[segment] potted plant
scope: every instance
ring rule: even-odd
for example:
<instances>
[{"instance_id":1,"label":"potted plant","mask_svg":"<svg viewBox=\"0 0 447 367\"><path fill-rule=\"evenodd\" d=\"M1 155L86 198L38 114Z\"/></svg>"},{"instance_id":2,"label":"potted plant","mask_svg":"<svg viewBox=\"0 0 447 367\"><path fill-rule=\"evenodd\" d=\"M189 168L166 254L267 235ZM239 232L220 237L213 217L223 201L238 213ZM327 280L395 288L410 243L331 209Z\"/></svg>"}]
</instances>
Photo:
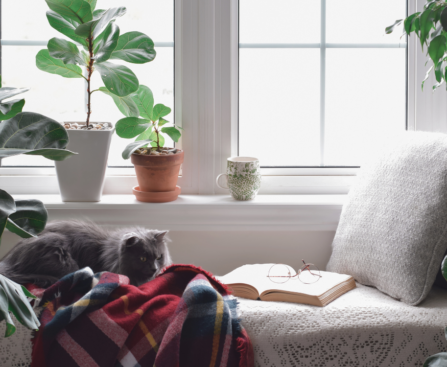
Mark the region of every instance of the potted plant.
<instances>
[{"instance_id":1,"label":"potted plant","mask_svg":"<svg viewBox=\"0 0 447 367\"><path fill-rule=\"evenodd\" d=\"M165 141L164 134L168 136L176 143L181 136L180 127L171 124L164 118L171 113L171 109L163 104L154 104L153 92L146 86L140 85L138 91L130 95L125 108L115 100L118 107L123 114L127 116L116 123L116 131L118 136L128 139L135 138L137 139L126 147L122 155L125 160L130 158L135 167L138 182L138 186L133 188L133 192L138 201L151 202L167 202L176 200L181 191L180 187L176 185L181 165L184 159L184 152L180 149L164 147Z\"/></svg>"},{"instance_id":2,"label":"potted plant","mask_svg":"<svg viewBox=\"0 0 447 367\"><path fill-rule=\"evenodd\" d=\"M27 89L6 88L0 88L0 159L22 154L31 155L40 155L52 160L63 160L76 153L65 150L68 142L68 135L64 128L57 122L42 115L30 112L21 112L25 103L25 99L3 101L16 95L27 91ZM5 191L0 189L0 241L5 228L23 238L34 237L44 229L48 215L43 203L37 200L15 200ZM27 298L35 298L26 288L12 281L0 274L0 322L5 320L6 324L5 337L11 336L16 329L10 313L14 314L17 320L25 326L34 330L38 329L40 324Z\"/></svg>"},{"instance_id":3,"label":"potted plant","mask_svg":"<svg viewBox=\"0 0 447 367\"><path fill-rule=\"evenodd\" d=\"M68 78L84 78L86 85L86 121L82 123L64 123L70 138L69 149L76 150L80 154L67 162L56 162L56 169L63 201L99 201L102 192L111 138L113 133L112 123L90 122L92 108L92 94L97 91L104 92L120 103L125 104L129 95L137 91L139 87L139 82L136 76L128 67L110 62L113 59L139 64L150 62L156 57L153 41L145 34L138 32L130 32L120 35L120 30L114 21L126 13L126 7L111 8L107 10L95 9L97 0L45 0L50 9L47 13L47 19L52 27L75 42L59 38L53 38L48 42L47 49L40 50L36 57L36 65L41 70ZM96 90L91 90L91 78L95 70L99 72L105 86Z\"/></svg>"}]
</instances>

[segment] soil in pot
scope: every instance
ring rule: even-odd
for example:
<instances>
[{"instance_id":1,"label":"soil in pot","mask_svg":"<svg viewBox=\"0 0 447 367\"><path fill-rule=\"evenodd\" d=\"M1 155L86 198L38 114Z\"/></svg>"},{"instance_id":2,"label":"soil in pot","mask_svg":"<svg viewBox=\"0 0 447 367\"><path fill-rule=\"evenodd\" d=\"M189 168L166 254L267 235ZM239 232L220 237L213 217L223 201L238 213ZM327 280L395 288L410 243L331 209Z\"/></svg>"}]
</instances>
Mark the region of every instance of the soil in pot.
<instances>
[{"instance_id":1,"label":"soil in pot","mask_svg":"<svg viewBox=\"0 0 447 367\"><path fill-rule=\"evenodd\" d=\"M180 190L176 187L181 165L184 159L184 151L177 149L172 149L164 148L159 151L152 149L141 149L132 154L131 160L134 165L139 186L137 191L142 192L161 193L172 192L177 197ZM160 201L152 201L155 202L162 202Z\"/></svg>"}]
</instances>

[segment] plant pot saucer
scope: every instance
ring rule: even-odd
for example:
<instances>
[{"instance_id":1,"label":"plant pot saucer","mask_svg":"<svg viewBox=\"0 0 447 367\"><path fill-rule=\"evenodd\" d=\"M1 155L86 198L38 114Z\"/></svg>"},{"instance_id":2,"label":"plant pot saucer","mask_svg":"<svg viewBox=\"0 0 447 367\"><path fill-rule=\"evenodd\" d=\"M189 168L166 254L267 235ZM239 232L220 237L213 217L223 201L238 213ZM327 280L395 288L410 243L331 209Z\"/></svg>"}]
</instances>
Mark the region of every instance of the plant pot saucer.
<instances>
[{"instance_id":1,"label":"plant pot saucer","mask_svg":"<svg viewBox=\"0 0 447 367\"><path fill-rule=\"evenodd\" d=\"M140 191L139 186L134 186L132 190L133 194L135 195L137 200L142 202L157 203L161 203L175 201L181 193L181 187L177 185L175 191L159 192L148 192Z\"/></svg>"}]
</instances>

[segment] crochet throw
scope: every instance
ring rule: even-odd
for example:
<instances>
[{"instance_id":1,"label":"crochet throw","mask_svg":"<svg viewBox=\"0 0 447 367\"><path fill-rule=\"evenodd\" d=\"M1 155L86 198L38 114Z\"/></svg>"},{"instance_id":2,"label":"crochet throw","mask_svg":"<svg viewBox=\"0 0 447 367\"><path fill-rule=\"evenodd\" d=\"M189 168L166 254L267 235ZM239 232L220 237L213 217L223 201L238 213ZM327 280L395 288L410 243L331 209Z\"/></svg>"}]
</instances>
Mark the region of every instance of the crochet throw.
<instances>
[{"instance_id":1,"label":"crochet throw","mask_svg":"<svg viewBox=\"0 0 447 367\"><path fill-rule=\"evenodd\" d=\"M45 306L40 318L41 327L34 337L33 344L32 367L73 366L108 366L131 367L144 366L169 367L184 366L253 367L253 350L247 334L241 325L237 312L237 302L228 289L208 273L197 267L186 265L173 265L152 281L137 288L128 284L128 279L123 276L106 272L94 275L90 268L85 268L67 276L43 292L41 303Z\"/></svg>"}]
</instances>

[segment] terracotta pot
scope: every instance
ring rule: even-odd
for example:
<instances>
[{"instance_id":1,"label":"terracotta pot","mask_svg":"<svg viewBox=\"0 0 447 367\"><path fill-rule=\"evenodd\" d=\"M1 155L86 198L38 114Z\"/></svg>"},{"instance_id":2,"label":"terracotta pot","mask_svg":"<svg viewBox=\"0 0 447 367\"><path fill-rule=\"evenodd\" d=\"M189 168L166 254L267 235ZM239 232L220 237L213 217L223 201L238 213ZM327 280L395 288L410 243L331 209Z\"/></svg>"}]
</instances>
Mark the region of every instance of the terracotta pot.
<instances>
[{"instance_id":1,"label":"terracotta pot","mask_svg":"<svg viewBox=\"0 0 447 367\"><path fill-rule=\"evenodd\" d=\"M140 191L147 192L166 192L175 191L181 164L183 163L184 157L184 151L179 151L181 152L171 155L150 156L134 154L131 155L131 162L134 164Z\"/></svg>"}]
</instances>

